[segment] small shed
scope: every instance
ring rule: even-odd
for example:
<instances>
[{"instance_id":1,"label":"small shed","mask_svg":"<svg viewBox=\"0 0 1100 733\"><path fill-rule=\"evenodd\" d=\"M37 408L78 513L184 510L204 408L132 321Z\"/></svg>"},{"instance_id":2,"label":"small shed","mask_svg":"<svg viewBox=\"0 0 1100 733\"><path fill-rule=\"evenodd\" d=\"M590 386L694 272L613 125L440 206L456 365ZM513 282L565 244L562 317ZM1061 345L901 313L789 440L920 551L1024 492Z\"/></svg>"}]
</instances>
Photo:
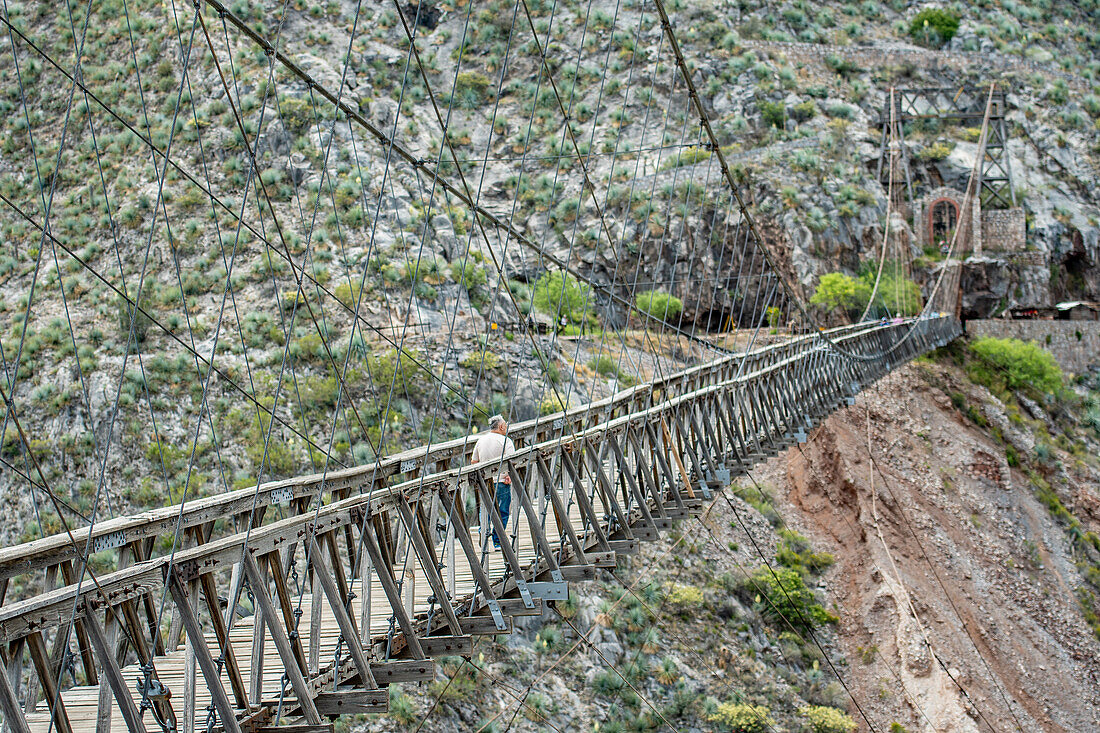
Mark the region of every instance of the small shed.
<instances>
[{"instance_id":1,"label":"small shed","mask_svg":"<svg viewBox=\"0 0 1100 733\"><path fill-rule=\"evenodd\" d=\"M1092 321L1100 320L1100 303L1085 301L1068 301L1056 304L1055 308L1056 312L1056 318L1059 320Z\"/></svg>"}]
</instances>

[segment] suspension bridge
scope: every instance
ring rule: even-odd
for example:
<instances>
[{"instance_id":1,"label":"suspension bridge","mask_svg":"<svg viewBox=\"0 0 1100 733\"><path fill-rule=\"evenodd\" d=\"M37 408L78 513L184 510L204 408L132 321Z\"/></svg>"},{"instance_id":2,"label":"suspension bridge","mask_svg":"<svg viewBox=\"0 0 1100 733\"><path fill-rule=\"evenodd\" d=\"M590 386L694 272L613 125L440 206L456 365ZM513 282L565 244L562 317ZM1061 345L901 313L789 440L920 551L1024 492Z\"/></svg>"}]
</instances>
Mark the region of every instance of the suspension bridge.
<instances>
[{"instance_id":1,"label":"suspension bridge","mask_svg":"<svg viewBox=\"0 0 1100 733\"><path fill-rule=\"evenodd\" d=\"M3 470L32 506L37 538L0 549L0 705L7 731L328 731L332 716L386 711L391 683L434 680L441 655L470 655L474 636L510 633L518 616L531 616L691 515L752 465L785 449L881 375L959 336L950 283L896 317L821 328L755 226L722 150L725 133L713 126L662 1L580 14L566 32L548 2L460 3L462 38L432 34L439 19L428 6L325 8L336 38L307 36L330 61L285 38L287 24L301 29L304 14L283 4L94 2L5 6L2 83L14 122L0 194L11 222L12 282L27 294L4 318ZM499 463L469 465L473 429L491 411L518 411L513 376L499 377L497 352L540 383L542 411L510 428L518 450ZM65 419L79 427L85 460L65 471L41 438ZM141 511L126 488L143 445L159 504ZM639 283L695 304L695 318L641 306ZM491 491L501 470L511 478L514 520L505 528ZM611 387L578 374L589 353L613 362ZM534 308L577 339L538 332L528 314ZM648 175L687 150L710 152L706 160ZM609 251L609 271L595 275L585 264L590 249ZM105 317L119 321L113 342L97 324ZM728 323L734 333L709 333L699 323ZM607 73L612 68L628 82L613 92ZM33 358L42 347L57 354L48 366ZM487 545L492 531L507 538L498 552Z\"/></svg>"}]
</instances>

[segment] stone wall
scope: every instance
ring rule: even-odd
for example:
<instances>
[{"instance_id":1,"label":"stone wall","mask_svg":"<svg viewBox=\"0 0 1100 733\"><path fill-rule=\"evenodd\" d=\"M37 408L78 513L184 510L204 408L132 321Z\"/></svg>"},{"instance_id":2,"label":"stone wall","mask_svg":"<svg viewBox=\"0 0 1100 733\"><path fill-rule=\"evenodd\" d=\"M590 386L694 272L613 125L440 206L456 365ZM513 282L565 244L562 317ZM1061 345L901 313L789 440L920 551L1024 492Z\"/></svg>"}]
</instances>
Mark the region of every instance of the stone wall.
<instances>
[{"instance_id":1,"label":"stone wall","mask_svg":"<svg viewBox=\"0 0 1100 733\"><path fill-rule=\"evenodd\" d=\"M975 52L934 50L900 44L862 45L838 46L797 42L750 40L742 40L742 46L755 50L780 54L803 61L819 61L832 54L854 62L862 68L870 69L892 64L910 63L919 68L931 70L946 68L968 72L993 69L1026 73L1037 73L1048 77L1059 78L1082 89L1089 88L1089 81L1073 74L1067 73L1051 65L1006 55Z\"/></svg>"},{"instance_id":2,"label":"stone wall","mask_svg":"<svg viewBox=\"0 0 1100 733\"><path fill-rule=\"evenodd\" d=\"M1091 367L1100 367L1100 321L1024 320L989 319L967 321L964 328L971 337L1015 338L1026 341L1034 341L1043 348L1051 352L1064 371L1075 374L1083 373Z\"/></svg>"},{"instance_id":3,"label":"stone wall","mask_svg":"<svg viewBox=\"0 0 1100 733\"><path fill-rule=\"evenodd\" d=\"M993 251L1006 252L1020 252L1024 250L1026 245L1026 227L1025 212L1021 206L1008 209L1000 210L987 210L982 212L981 225L982 242L984 249Z\"/></svg>"}]
</instances>

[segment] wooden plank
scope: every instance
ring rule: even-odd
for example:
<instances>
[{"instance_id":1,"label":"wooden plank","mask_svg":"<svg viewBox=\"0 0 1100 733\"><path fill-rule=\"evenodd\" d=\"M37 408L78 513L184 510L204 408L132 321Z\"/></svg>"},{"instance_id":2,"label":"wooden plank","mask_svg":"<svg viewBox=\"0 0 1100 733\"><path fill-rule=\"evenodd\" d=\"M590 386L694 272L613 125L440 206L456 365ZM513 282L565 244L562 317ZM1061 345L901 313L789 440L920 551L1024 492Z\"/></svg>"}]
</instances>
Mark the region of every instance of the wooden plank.
<instances>
[{"instance_id":1,"label":"wooden plank","mask_svg":"<svg viewBox=\"0 0 1100 733\"><path fill-rule=\"evenodd\" d=\"M596 578L595 565L566 565L560 567L561 578L565 581L578 581L591 580ZM609 541L613 546L618 542L628 542L625 540L620 541Z\"/></svg>"},{"instance_id":2,"label":"wooden plank","mask_svg":"<svg viewBox=\"0 0 1100 733\"><path fill-rule=\"evenodd\" d=\"M336 619L344 642L349 651L359 673L362 684L369 689L377 686L373 677L370 666L359 642L359 634L347 611L337 585L323 559L320 548L315 539L311 539L311 562L314 567L314 576L318 579ZM318 598L314 597L311 604L319 606Z\"/></svg>"},{"instance_id":3,"label":"wooden plank","mask_svg":"<svg viewBox=\"0 0 1100 733\"><path fill-rule=\"evenodd\" d=\"M259 704L262 696L262 692L264 665L264 656L266 640L265 626L267 622L262 614L254 614L249 668L250 676L250 698L253 704Z\"/></svg>"},{"instance_id":4,"label":"wooden plank","mask_svg":"<svg viewBox=\"0 0 1100 733\"><path fill-rule=\"evenodd\" d=\"M193 610L188 594L176 573L170 573L167 580L170 594L180 613L182 623L195 651L195 658L205 680L220 721L226 733L241 733L235 712L222 686L220 676L207 647L205 637L198 619Z\"/></svg>"},{"instance_id":5,"label":"wooden plank","mask_svg":"<svg viewBox=\"0 0 1100 733\"><path fill-rule=\"evenodd\" d=\"M458 620L455 614L445 587L443 579L439 573L438 562L433 551L428 547L419 525L408 502L403 497L399 497L396 505L415 553L439 607L448 626L453 634L461 633Z\"/></svg>"},{"instance_id":6,"label":"wooden plank","mask_svg":"<svg viewBox=\"0 0 1100 733\"><path fill-rule=\"evenodd\" d=\"M213 573L203 573L199 579L211 621L237 705L241 709L246 710L250 708L246 688L233 646L229 640L229 632L219 606L217 591L214 579Z\"/></svg>"},{"instance_id":7,"label":"wooden plank","mask_svg":"<svg viewBox=\"0 0 1100 733\"><path fill-rule=\"evenodd\" d=\"M610 439L611 449L620 473L636 503L647 525L655 530L656 526L648 507L648 503L636 482L625 455L617 439Z\"/></svg>"},{"instance_id":8,"label":"wooden plank","mask_svg":"<svg viewBox=\"0 0 1100 733\"><path fill-rule=\"evenodd\" d=\"M523 569L507 537L495 499L494 493L489 490L482 474L477 472L471 475L471 480L476 489L481 495L483 501L488 508L488 516L497 536L500 540L500 551L512 573L512 577L516 584L525 603L531 602L531 597L523 577Z\"/></svg>"},{"instance_id":9,"label":"wooden plank","mask_svg":"<svg viewBox=\"0 0 1100 733\"><path fill-rule=\"evenodd\" d=\"M195 647L195 641L189 637L185 637L184 653L183 690L183 718L182 733L195 733L197 712L196 707L196 701L198 685L197 675L198 669ZM196 578L187 582L188 603L193 614L197 614L200 590L200 583ZM177 609L176 616L180 615Z\"/></svg>"},{"instance_id":10,"label":"wooden plank","mask_svg":"<svg viewBox=\"0 0 1100 733\"><path fill-rule=\"evenodd\" d=\"M564 532L575 558L583 565L587 562L581 543L569 519L568 514L553 480L550 477L550 472L545 463L545 459L540 453L536 459L536 466L547 493L549 494L552 506L559 529L559 533Z\"/></svg>"},{"instance_id":11,"label":"wooden plank","mask_svg":"<svg viewBox=\"0 0 1100 733\"><path fill-rule=\"evenodd\" d=\"M678 469L681 478L687 491L688 498L694 499L695 495L694 490L683 462L675 445L666 421L662 419L660 423L665 442L665 447L667 451L672 457Z\"/></svg>"},{"instance_id":12,"label":"wooden plank","mask_svg":"<svg viewBox=\"0 0 1100 733\"><path fill-rule=\"evenodd\" d=\"M483 616L464 616L460 619L461 627L461 634L469 636L482 636L500 634L509 634L513 632L514 625L511 618L506 618L506 629L502 630L498 629L494 620L491 616Z\"/></svg>"},{"instance_id":13,"label":"wooden plank","mask_svg":"<svg viewBox=\"0 0 1100 733\"><path fill-rule=\"evenodd\" d=\"M76 597L76 585L70 585L0 608L0 642L9 642L26 636L33 632L66 625L71 618ZM139 566L128 568L100 577L100 586L107 590L106 596L99 593L99 589L95 584L83 583L81 595L82 599L95 594L99 603L117 606L124 601L149 593L155 593L160 589L162 573L159 567Z\"/></svg>"},{"instance_id":14,"label":"wooden plank","mask_svg":"<svg viewBox=\"0 0 1100 733\"><path fill-rule=\"evenodd\" d=\"M265 556L276 590L276 594L283 617L283 621L288 631L297 631L297 618L294 611L279 551L274 550ZM300 674L305 674L308 669L299 634L294 632L293 637L289 637ZM276 616L272 615L267 618L268 627L274 636L275 628L279 626L279 622ZM259 566L253 562L256 567L258 580L251 581L261 583L265 593L267 589L266 578L259 571ZM292 557L293 547L288 553L288 563ZM247 548L244 553L245 558L249 555Z\"/></svg>"},{"instance_id":15,"label":"wooden plank","mask_svg":"<svg viewBox=\"0 0 1100 733\"><path fill-rule=\"evenodd\" d=\"M388 691L384 689L362 690L327 692L318 693L315 699L315 703L319 713L326 716L351 715L386 712L388 708Z\"/></svg>"},{"instance_id":16,"label":"wooden plank","mask_svg":"<svg viewBox=\"0 0 1100 733\"><path fill-rule=\"evenodd\" d=\"M593 530L597 546L601 550L606 551L610 550L605 533L600 525L599 520L584 490L584 486L577 466L572 460L569 454L569 450L563 450L559 455L563 466L573 482L573 494L577 500L577 504L584 517L586 517Z\"/></svg>"},{"instance_id":17,"label":"wooden plank","mask_svg":"<svg viewBox=\"0 0 1100 733\"><path fill-rule=\"evenodd\" d=\"M541 598L535 598L533 607L529 608L524 605L521 599L511 598L502 598L498 602L501 613L505 616L537 616L542 614L543 610Z\"/></svg>"},{"instance_id":18,"label":"wooden plank","mask_svg":"<svg viewBox=\"0 0 1100 733\"><path fill-rule=\"evenodd\" d=\"M12 733L31 733L30 729L18 700L16 692L7 673L0 674L0 710L4 715L4 719L8 729Z\"/></svg>"},{"instance_id":19,"label":"wooden plank","mask_svg":"<svg viewBox=\"0 0 1100 733\"><path fill-rule=\"evenodd\" d=\"M286 632L277 619L275 609L269 594L266 581L251 553L246 552L243 560L244 570L251 586L253 597L258 602L263 614L269 621L268 625L273 643L277 650L283 663L285 673L289 679L305 718L310 723L320 723L320 717L312 701L312 691L306 683L297 657Z\"/></svg>"},{"instance_id":20,"label":"wooden plank","mask_svg":"<svg viewBox=\"0 0 1100 733\"><path fill-rule=\"evenodd\" d=\"M412 682L431 681L435 679L435 661L430 659L421 660L400 660L378 661L371 663L372 673L377 683L383 685L400 682Z\"/></svg>"},{"instance_id":21,"label":"wooden plank","mask_svg":"<svg viewBox=\"0 0 1100 733\"><path fill-rule=\"evenodd\" d=\"M39 683L51 713L51 719L59 733L72 733L72 727L65 710L64 702L59 692L57 681L54 676L53 664L49 658L43 637L40 631L27 636L27 644ZM28 706L33 701L28 700Z\"/></svg>"},{"instance_id":22,"label":"wooden plank","mask_svg":"<svg viewBox=\"0 0 1100 733\"><path fill-rule=\"evenodd\" d=\"M557 564L553 557L552 551L540 523L540 519L529 497L519 472L514 464L510 460L506 462L508 474L512 482L512 490L518 497L524 513L527 517L529 531L549 568L552 576L558 573ZM519 512L515 512L517 527L520 521Z\"/></svg>"},{"instance_id":23,"label":"wooden plank","mask_svg":"<svg viewBox=\"0 0 1100 733\"><path fill-rule=\"evenodd\" d=\"M454 531L455 538L461 546L475 582L473 593L476 595L479 589L484 596L486 605L492 611L496 607L496 613L500 613L497 599L493 595L491 581L478 559L476 550L470 537L471 532L466 523L464 512L457 505L457 492L452 494L446 485L439 487L439 493L444 504L452 508L448 511L448 520ZM471 602L477 602L475 597ZM525 602L521 605L527 606Z\"/></svg>"},{"instance_id":24,"label":"wooden plank","mask_svg":"<svg viewBox=\"0 0 1100 733\"><path fill-rule=\"evenodd\" d=\"M425 653L431 657L450 656L470 656L472 652L472 636L440 636L420 638L419 642Z\"/></svg>"},{"instance_id":25,"label":"wooden plank","mask_svg":"<svg viewBox=\"0 0 1100 733\"><path fill-rule=\"evenodd\" d=\"M103 674L106 678L122 716L130 733L146 733L146 729L116 661L112 648L95 614L91 613L85 616L85 626L89 641L99 662Z\"/></svg>"},{"instance_id":26,"label":"wooden plank","mask_svg":"<svg viewBox=\"0 0 1100 733\"><path fill-rule=\"evenodd\" d=\"M374 529L370 523L364 523L363 544L376 569L376 575L379 579L391 608L392 612L401 628L410 651L415 658L422 659L426 656L416 636L410 619L405 610L390 567L385 561L375 540Z\"/></svg>"},{"instance_id":27,"label":"wooden plank","mask_svg":"<svg viewBox=\"0 0 1100 733\"><path fill-rule=\"evenodd\" d=\"M77 616L73 625L82 662L82 666L84 670L88 685L98 685L98 677L93 655L84 625L81 619ZM60 564L60 568L66 584L71 585L75 582L72 561L68 560Z\"/></svg>"}]
</instances>

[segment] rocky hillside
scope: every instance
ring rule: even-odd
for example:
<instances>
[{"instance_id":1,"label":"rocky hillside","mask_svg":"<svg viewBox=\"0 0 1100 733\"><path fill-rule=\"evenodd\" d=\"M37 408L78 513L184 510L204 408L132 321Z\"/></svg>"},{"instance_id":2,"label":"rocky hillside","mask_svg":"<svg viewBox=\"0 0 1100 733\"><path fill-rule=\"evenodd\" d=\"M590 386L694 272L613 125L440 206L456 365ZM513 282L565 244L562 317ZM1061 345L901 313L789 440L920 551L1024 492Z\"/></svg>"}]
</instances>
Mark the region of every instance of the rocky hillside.
<instances>
[{"instance_id":1,"label":"rocky hillside","mask_svg":"<svg viewBox=\"0 0 1100 733\"><path fill-rule=\"evenodd\" d=\"M722 176L695 116L653 7L643 3L575 2L382 4L235 1L231 16L146 0L107 0L84 7L13 1L1 65L5 137L0 153L1 224L7 246L0 260L0 356L49 482L63 486L75 511L124 511L325 467L363 462L379 452L467 433L488 411L523 417L653 374L653 366L615 329L628 325L630 297L641 290L669 291L684 301L679 323L690 330L757 323L772 287ZM964 288L985 311L1033 301L1098 297L1096 179L1096 10L1091 3L994 2L950 5L959 27L950 40L911 22L926 4L674 1L667 6L705 110L777 264L808 300L824 274L873 270L887 196L874 174L880 136L877 119L888 87L1003 83L1010 91L1008 151L1029 225L1026 258L987 252ZM926 121L907 130L917 195L935 185L962 187L976 149L974 129ZM17 488L31 468L9 419L2 430L5 498L30 525L5 527L9 541L61 527L52 510ZM553 265L548 251L609 291L578 290L567 313L539 313L538 281ZM528 313L571 327L612 329L582 355L573 344L530 335L521 323ZM920 253L899 223L917 281L927 282L943 257L935 246ZM455 193L467 191L524 240L473 217ZM278 47L289 66L268 55L242 25ZM425 171L438 166L453 188L433 184ZM680 364L702 355L678 351Z\"/></svg>"},{"instance_id":2,"label":"rocky hillside","mask_svg":"<svg viewBox=\"0 0 1100 733\"><path fill-rule=\"evenodd\" d=\"M119 0L59 4L30 0L6 3L0 54L0 233L0 367L41 476L7 414L0 429L0 543L10 544L62 528L39 483L47 482L73 523L177 502L466 434L495 411L520 419L604 396L619 386L706 358L708 350L647 325L629 306L637 291L666 291L682 300L681 326L693 332L759 323L771 284L692 107L651 3L557 0L401 3L233 1L230 17L185 3ZM496 726L604 729L749 727L771 719L778 730L847 730L852 723L890 731L1006 729L1073 731L1097 728L1097 445L1083 405L974 386L958 367L939 361L895 375L740 489L738 498L621 567L622 586L610 575L502 647L487 641L471 663L448 659L429 729L467 728L507 710ZM969 266L968 307L974 313L1100 296L1098 3L990 0L972 3L668 0L667 7L704 110L774 259L807 301L827 273L866 274L882 242L886 192L876 176L882 103L890 86L1007 86L1008 155L1027 222L1027 248L1009 255L992 246ZM965 183L978 148L975 128L927 120L906 129L916 194ZM924 290L943 259L938 247L918 249L912 222L899 221L894 233ZM569 289L566 308L548 305L544 277L560 270L547 253L608 289ZM381 731L427 712L424 690L395 695L392 716L365 724ZM912 22L936 7L959 20L953 32ZM512 230L474 217L460 197L468 195ZM545 672L514 721L509 699ZM779 582L793 607L780 614L768 586ZM285 65L236 24L277 46ZM528 314L546 331L530 335ZM725 344L746 345L745 329ZM439 168L450 189L426 173Z\"/></svg>"},{"instance_id":3,"label":"rocky hillside","mask_svg":"<svg viewBox=\"0 0 1100 733\"><path fill-rule=\"evenodd\" d=\"M571 599L519 634L481 642L472 661L446 660L436 684L393 694L394 714L374 721L348 721L350 730L414 729L429 711L423 730L599 730L868 731L1088 731L1100 726L1100 556L1099 425L1081 425L1059 405L1040 406L1023 392L996 397L954 364L963 348L897 371L811 432L808 439L740 480L729 503L719 498L701 520L688 522L593 584L576 586Z\"/></svg>"}]
</instances>

